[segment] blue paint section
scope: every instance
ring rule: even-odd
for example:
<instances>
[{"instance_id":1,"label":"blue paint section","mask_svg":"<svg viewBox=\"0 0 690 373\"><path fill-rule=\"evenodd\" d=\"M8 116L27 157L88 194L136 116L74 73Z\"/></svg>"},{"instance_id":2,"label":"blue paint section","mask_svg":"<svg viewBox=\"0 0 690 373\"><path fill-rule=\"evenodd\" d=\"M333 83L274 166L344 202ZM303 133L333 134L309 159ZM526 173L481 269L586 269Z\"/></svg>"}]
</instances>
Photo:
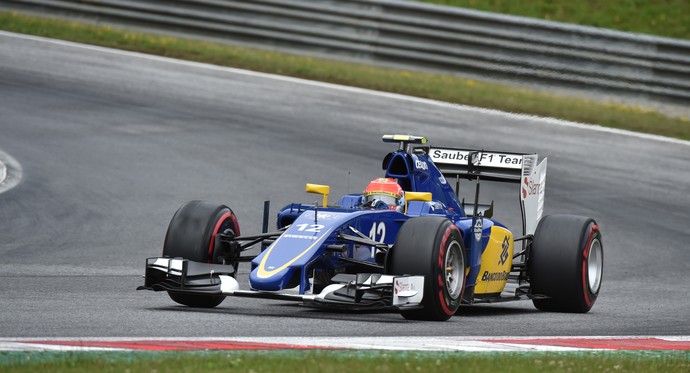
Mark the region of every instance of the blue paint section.
<instances>
[{"instance_id":1,"label":"blue paint section","mask_svg":"<svg viewBox=\"0 0 690 373\"><path fill-rule=\"evenodd\" d=\"M457 199L454 191L445 178L427 154L412 154L401 151L393 152L386 168L386 177L395 178L405 191L428 192L432 193L432 200L442 203L452 215L464 216L464 212Z\"/></svg>"},{"instance_id":2,"label":"blue paint section","mask_svg":"<svg viewBox=\"0 0 690 373\"><path fill-rule=\"evenodd\" d=\"M345 209L358 209L363 202L363 194L349 194L342 197L341 198L338 203L339 206Z\"/></svg>"},{"instance_id":3,"label":"blue paint section","mask_svg":"<svg viewBox=\"0 0 690 373\"><path fill-rule=\"evenodd\" d=\"M316 261L328 242L330 233L344 222L352 218L352 214L329 211L318 211L310 210L302 213L280 237L256 258L252 262L252 271L249 276L250 288L259 290L275 291L304 284L305 270L312 262Z\"/></svg>"},{"instance_id":4,"label":"blue paint section","mask_svg":"<svg viewBox=\"0 0 690 373\"><path fill-rule=\"evenodd\" d=\"M476 284L476 280L481 266L481 257L488 244L491 233L491 228L495 223L494 221L484 218L482 220L482 233L481 238L478 243L475 239L474 230L474 219L470 217L457 220L456 224L463 234L464 246L469 249L469 256L467 259L470 267L470 271L467 276L467 286L471 286Z\"/></svg>"},{"instance_id":5,"label":"blue paint section","mask_svg":"<svg viewBox=\"0 0 690 373\"><path fill-rule=\"evenodd\" d=\"M409 201L407 209L407 215L411 217L418 216L434 214L447 215L447 209L440 203L432 201L431 202L417 201Z\"/></svg>"},{"instance_id":6,"label":"blue paint section","mask_svg":"<svg viewBox=\"0 0 690 373\"><path fill-rule=\"evenodd\" d=\"M340 268L348 265L338 259L342 256L375 263L375 251L369 246L348 242L346 253L330 252L326 250L328 245L339 243L338 234L342 232L349 235L356 235L349 227L353 228L376 241L390 244L394 243L401 225L407 220L407 216L394 210L367 210L319 209L315 216L315 211L311 209L302 212L285 232L270 246L252 261L252 270L249 277L250 287L255 290L274 291L300 286L300 293L304 293L310 289L308 278L313 269L326 270ZM293 211L299 211L293 207Z\"/></svg>"}]
</instances>

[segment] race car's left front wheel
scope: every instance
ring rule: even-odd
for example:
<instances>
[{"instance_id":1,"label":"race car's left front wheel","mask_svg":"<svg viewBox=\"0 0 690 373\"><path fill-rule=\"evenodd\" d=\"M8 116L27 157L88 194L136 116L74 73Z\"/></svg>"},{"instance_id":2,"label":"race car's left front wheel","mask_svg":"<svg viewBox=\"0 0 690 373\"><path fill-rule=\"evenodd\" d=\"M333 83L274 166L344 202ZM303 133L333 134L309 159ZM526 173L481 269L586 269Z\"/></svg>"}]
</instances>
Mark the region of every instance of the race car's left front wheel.
<instances>
[{"instance_id":1,"label":"race car's left front wheel","mask_svg":"<svg viewBox=\"0 0 690 373\"><path fill-rule=\"evenodd\" d=\"M433 216L424 216L409 219L402 225L393 248L389 251L386 268L386 273L396 275L424 275L424 292L422 301L423 309L402 310L400 314L407 319L419 320L446 321L454 315L460 304L465 285L465 252L460 231L451 221L443 217Z\"/></svg>"},{"instance_id":2,"label":"race car's left front wheel","mask_svg":"<svg viewBox=\"0 0 690 373\"><path fill-rule=\"evenodd\" d=\"M240 232L237 220L231 209L224 205L217 205L202 201L190 201L181 206L172 218L168 228L164 244L163 257L179 257L198 262L210 263L213 255L216 234L230 229L238 236ZM172 300L183 305L200 308L211 308L217 306L224 300L226 296L211 295L183 294L170 291L168 293Z\"/></svg>"}]
</instances>

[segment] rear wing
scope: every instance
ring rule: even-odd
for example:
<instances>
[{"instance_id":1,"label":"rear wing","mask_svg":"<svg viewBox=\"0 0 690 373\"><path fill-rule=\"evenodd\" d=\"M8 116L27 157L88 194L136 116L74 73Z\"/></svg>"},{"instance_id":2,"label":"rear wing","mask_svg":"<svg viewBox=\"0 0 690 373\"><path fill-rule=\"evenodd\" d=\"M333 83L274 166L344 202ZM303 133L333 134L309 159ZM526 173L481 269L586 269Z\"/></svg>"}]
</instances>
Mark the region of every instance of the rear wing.
<instances>
[{"instance_id":1,"label":"rear wing","mask_svg":"<svg viewBox=\"0 0 690 373\"><path fill-rule=\"evenodd\" d=\"M461 178L471 180L482 180L517 183L521 184L520 192L520 200L523 217L523 233L528 234L534 234L536 226L543 213L546 171L546 157L541 163L537 164L538 158L537 154L502 152L479 150L430 147L426 149L432 161L443 175L447 178Z\"/></svg>"},{"instance_id":2,"label":"rear wing","mask_svg":"<svg viewBox=\"0 0 690 373\"><path fill-rule=\"evenodd\" d=\"M458 177L473 180L484 180L510 182L519 183L522 175L523 157L530 154L499 152L478 150L428 147L428 152L433 162L445 177Z\"/></svg>"}]
</instances>

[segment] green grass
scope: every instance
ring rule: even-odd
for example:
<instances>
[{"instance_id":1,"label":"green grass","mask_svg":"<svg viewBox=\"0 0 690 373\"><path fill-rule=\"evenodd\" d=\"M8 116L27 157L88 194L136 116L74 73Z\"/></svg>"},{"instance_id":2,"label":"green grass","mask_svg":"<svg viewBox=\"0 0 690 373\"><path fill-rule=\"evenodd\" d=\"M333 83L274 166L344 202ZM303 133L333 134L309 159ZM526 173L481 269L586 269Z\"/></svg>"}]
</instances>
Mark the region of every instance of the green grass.
<instances>
[{"instance_id":1,"label":"green grass","mask_svg":"<svg viewBox=\"0 0 690 373\"><path fill-rule=\"evenodd\" d=\"M684 0L605 0L532 0L526 1L504 0L418 0L423 2L462 7L485 11L530 17L548 20L635 32L675 38L690 39L690 1Z\"/></svg>"},{"instance_id":2,"label":"green grass","mask_svg":"<svg viewBox=\"0 0 690 373\"><path fill-rule=\"evenodd\" d=\"M449 102L520 113L551 117L690 140L690 120L685 117L668 117L648 108L558 96L548 93L445 75L384 68L260 50L127 31L105 26L99 26L24 15L14 12L0 12L0 29L15 32L36 35L196 61L341 84L397 93Z\"/></svg>"},{"instance_id":3,"label":"green grass","mask_svg":"<svg viewBox=\"0 0 690 373\"><path fill-rule=\"evenodd\" d=\"M491 372L512 373L535 372L616 372L663 373L686 372L690 371L690 356L688 352L639 352L535 353L520 354L516 353L411 352L359 351L247 351L241 352L175 352L159 353L137 352L132 353L116 352L107 353L83 352L8 352L0 353L0 370L7 372L199 372L207 373L220 372L381 372Z\"/></svg>"}]
</instances>

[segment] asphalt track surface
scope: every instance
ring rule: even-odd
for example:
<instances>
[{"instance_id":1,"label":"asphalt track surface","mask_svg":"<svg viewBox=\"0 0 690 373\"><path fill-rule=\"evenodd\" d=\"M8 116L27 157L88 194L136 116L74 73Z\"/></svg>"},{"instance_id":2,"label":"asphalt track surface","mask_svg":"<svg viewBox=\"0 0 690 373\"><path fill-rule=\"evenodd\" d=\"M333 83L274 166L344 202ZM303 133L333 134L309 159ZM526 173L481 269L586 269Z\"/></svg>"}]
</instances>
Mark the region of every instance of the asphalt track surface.
<instances>
[{"instance_id":1,"label":"asphalt track surface","mask_svg":"<svg viewBox=\"0 0 690 373\"><path fill-rule=\"evenodd\" d=\"M0 337L167 337L310 336L503 336L690 335L690 232L690 147L687 143L636 136L545 120L337 87L153 57L0 33L0 148L22 165L22 182L0 196ZM361 190L369 180L382 174L381 159L393 147L380 141L381 134L406 133L425 135L435 145L536 152L549 158L545 213L573 213L595 217L604 233L605 269L602 292L592 311L584 315L538 312L529 301L462 308L449 322L410 322L395 313L332 313L279 301L230 298L214 310L200 310L176 306L164 293L138 292L145 258L159 255L169 219L185 200L202 199L228 204L237 214L244 234L260 231L262 201L271 199L273 215L278 207L293 201L313 202L316 196L304 194L305 182L330 183L333 196ZM517 229L516 187L484 184L483 200L496 200L496 216ZM240 282L246 286L247 267L241 268Z\"/></svg>"}]
</instances>

